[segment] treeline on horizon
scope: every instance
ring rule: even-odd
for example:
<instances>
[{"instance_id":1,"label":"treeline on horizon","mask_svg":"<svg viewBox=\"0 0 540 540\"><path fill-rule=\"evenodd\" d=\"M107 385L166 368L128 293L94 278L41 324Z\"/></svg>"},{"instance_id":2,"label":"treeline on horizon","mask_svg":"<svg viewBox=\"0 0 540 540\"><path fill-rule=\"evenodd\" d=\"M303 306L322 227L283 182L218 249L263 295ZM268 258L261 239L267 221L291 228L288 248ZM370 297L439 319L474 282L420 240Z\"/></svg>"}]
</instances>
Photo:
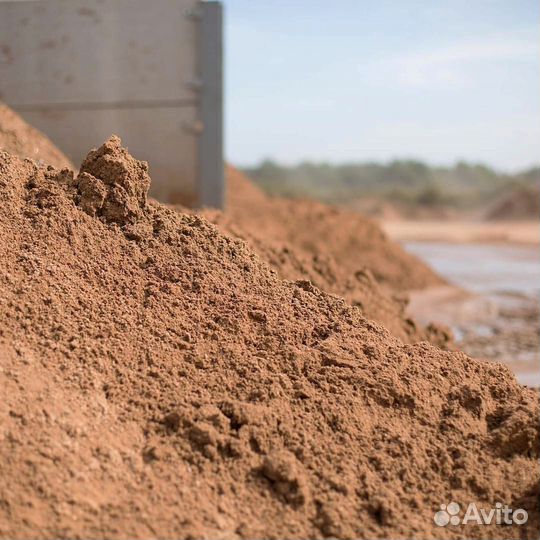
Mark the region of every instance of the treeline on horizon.
<instances>
[{"instance_id":1,"label":"treeline on horizon","mask_svg":"<svg viewBox=\"0 0 540 540\"><path fill-rule=\"evenodd\" d=\"M540 167L534 167L515 174L502 173L484 165L459 162L451 167L433 167L416 160L396 160L386 164L374 163L357 163L339 164L304 162L294 166L285 166L271 160L264 160L258 166L240 169L269 194L292 197L309 197L328 202L340 203L367 196L408 204L428 206L447 206L459 208L474 207L496 198L506 192L523 189L535 192L540 186Z\"/></svg>"}]
</instances>

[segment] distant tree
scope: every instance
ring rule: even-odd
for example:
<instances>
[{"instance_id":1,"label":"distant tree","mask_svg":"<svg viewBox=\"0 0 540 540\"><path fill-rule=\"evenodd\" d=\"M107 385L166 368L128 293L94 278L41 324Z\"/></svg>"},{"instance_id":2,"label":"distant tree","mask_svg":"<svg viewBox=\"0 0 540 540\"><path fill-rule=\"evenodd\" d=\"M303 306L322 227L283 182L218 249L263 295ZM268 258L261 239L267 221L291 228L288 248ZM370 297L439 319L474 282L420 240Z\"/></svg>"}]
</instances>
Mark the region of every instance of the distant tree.
<instances>
[{"instance_id":1,"label":"distant tree","mask_svg":"<svg viewBox=\"0 0 540 540\"><path fill-rule=\"evenodd\" d=\"M540 167L535 167L514 175L500 173L482 164L471 164L461 160L452 167L433 167L417 160L395 160L385 164L371 162L335 164L324 162L317 163L306 160L294 166L285 166L269 158L254 166L243 170L266 191L278 195L310 197L332 202L340 202L363 197L374 197L412 204L431 206L441 204L451 204L464 207L473 206L495 197L503 190L513 185L540 184Z\"/></svg>"}]
</instances>

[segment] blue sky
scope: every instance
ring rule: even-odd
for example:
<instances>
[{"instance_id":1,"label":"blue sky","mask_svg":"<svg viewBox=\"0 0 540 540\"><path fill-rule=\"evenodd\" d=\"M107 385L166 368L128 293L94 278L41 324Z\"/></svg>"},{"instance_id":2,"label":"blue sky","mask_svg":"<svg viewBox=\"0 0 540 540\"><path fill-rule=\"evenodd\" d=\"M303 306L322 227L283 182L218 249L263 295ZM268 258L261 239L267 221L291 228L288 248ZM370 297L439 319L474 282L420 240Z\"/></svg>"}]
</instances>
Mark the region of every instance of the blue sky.
<instances>
[{"instance_id":1,"label":"blue sky","mask_svg":"<svg viewBox=\"0 0 540 540\"><path fill-rule=\"evenodd\" d=\"M422 1L322 0L225 0L226 158L238 165L251 165L266 157L290 164L306 159L317 161L385 161L396 158L417 158L433 164L451 164L460 159L485 163L502 170L514 171L540 162L540 8L537 0L428 0Z\"/></svg>"}]
</instances>

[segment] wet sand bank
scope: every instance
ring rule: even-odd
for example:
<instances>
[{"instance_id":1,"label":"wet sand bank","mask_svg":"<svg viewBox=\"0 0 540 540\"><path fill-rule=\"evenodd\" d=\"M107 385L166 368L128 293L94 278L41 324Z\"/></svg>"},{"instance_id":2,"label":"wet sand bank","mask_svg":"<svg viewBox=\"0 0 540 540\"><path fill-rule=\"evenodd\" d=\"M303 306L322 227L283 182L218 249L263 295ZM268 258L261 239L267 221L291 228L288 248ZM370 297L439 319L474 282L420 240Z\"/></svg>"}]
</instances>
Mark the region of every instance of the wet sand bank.
<instances>
[{"instance_id":1,"label":"wet sand bank","mask_svg":"<svg viewBox=\"0 0 540 540\"><path fill-rule=\"evenodd\" d=\"M485 222L477 221L415 221L390 220L381 222L381 226L392 239L403 242L415 241L473 243L504 243L538 245L540 241L540 229L538 220Z\"/></svg>"},{"instance_id":2,"label":"wet sand bank","mask_svg":"<svg viewBox=\"0 0 540 540\"><path fill-rule=\"evenodd\" d=\"M536 387L540 386L539 334L540 255L536 246L527 245L469 244L455 244L436 242L409 242L404 245L408 250L422 258L450 281L450 285L411 293L410 313L421 322L432 320L446 324L453 329L459 347L472 356L502 362L512 369L521 383Z\"/></svg>"}]
</instances>

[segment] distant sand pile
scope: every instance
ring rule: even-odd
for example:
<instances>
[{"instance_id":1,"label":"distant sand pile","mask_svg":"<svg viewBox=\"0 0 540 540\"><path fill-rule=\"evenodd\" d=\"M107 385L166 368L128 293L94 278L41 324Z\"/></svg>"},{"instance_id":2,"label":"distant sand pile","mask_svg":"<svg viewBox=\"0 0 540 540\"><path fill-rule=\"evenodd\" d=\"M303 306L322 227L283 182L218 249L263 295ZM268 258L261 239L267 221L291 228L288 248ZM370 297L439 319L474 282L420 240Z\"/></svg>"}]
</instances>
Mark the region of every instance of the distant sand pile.
<instances>
[{"instance_id":1,"label":"distant sand pile","mask_svg":"<svg viewBox=\"0 0 540 540\"><path fill-rule=\"evenodd\" d=\"M320 289L346 299L349 304L358 308L364 316L384 326L395 336L408 343L426 340L446 348L452 344L452 334L446 327L433 323L424 328L406 314L407 295L392 292L381 286L368 268L362 267L352 274L348 274L332 257L323 252L311 255L299 252L289 243L274 240L263 231L248 232L227 213L211 210L204 210L201 215L218 226L220 230L234 237L244 240L271 268L275 269L281 278L293 281L298 280L307 280Z\"/></svg>"},{"instance_id":2,"label":"distant sand pile","mask_svg":"<svg viewBox=\"0 0 540 540\"><path fill-rule=\"evenodd\" d=\"M502 196L492 207L486 215L486 219L490 221L509 220L538 220L540 217L540 188L537 186L524 187L516 188Z\"/></svg>"},{"instance_id":3,"label":"distant sand pile","mask_svg":"<svg viewBox=\"0 0 540 540\"><path fill-rule=\"evenodd\" d=\"M18 115L14 111L0 101L0 149L22 158L28 158L33 160L42 165L51 165L58 168L68 167L73 169L73 166L68 158L42 133L28 124Z\"/></svg>"},{"instance_id":4,"label":"distant sand pile","mask_svg":"<svg viewBox=\"0 0 540 540\"><path fill-rule=\"evenodd\" d=\"M322 290L342 297L362 311L363 315L385 326L392 334L409 343L425 340L447 348L453 340L450 331L439 325L432 324L424 329L406 314L407 298L402 289L416 288L444 281L423 263L407 253L397 244L388 239L375 223L355 213L341 210L311 201L274 199L267 196L239 171L229 165L227 169L228 197L226 212L206 210L201 213L228 234L246 241L264 261L276 270L281 278L291 280L306 279Z\"/></svg>"},{"instance_id":5,"label":"distant sand pile","mask_svg":"<svg viewBox=\"0 0 540 540\"><path fill-rule=\"evenodd\" d=\"M341 299L320 291L307 280L283 281L243 242L226 236L202 217L182 214L146 199L150 181L146 164L133 159L114 137L89 154L77 176L0 152L0 386L4 391L0 406L0 537L13 538L510 538L538 537L538 401L535 393L520 386L504 366L472 360L461 353L444 352L425 343L407 346ZM437 527L432 516L450 500L465 505L472 501L486 511L501 502L530 512L527 525ZM324 209L309 205L314 214L304 222L316 226ZM374 229L378 244L388 242ZM296 240L307 239L306 230Z\"/></svg>"},{"instance_id":6,"label":"distant sand pile","mask_svg":"<svg viewBox=\"0 0 540 540\"><path fill-rule=\"evenodd\" d=\"M375 222L356 213L309 200L296 200L268 197L241 173L232 167L227 167L228 196L226 212L245 230L256 236L289 244L300 254L314 256L324 253L333 258L344 271L351 274L366 267L380 283L395 291L418 289L444 283L443 279L417 258L404 250L396 243L390 240Z\"/></svg>"}]
</instances>

